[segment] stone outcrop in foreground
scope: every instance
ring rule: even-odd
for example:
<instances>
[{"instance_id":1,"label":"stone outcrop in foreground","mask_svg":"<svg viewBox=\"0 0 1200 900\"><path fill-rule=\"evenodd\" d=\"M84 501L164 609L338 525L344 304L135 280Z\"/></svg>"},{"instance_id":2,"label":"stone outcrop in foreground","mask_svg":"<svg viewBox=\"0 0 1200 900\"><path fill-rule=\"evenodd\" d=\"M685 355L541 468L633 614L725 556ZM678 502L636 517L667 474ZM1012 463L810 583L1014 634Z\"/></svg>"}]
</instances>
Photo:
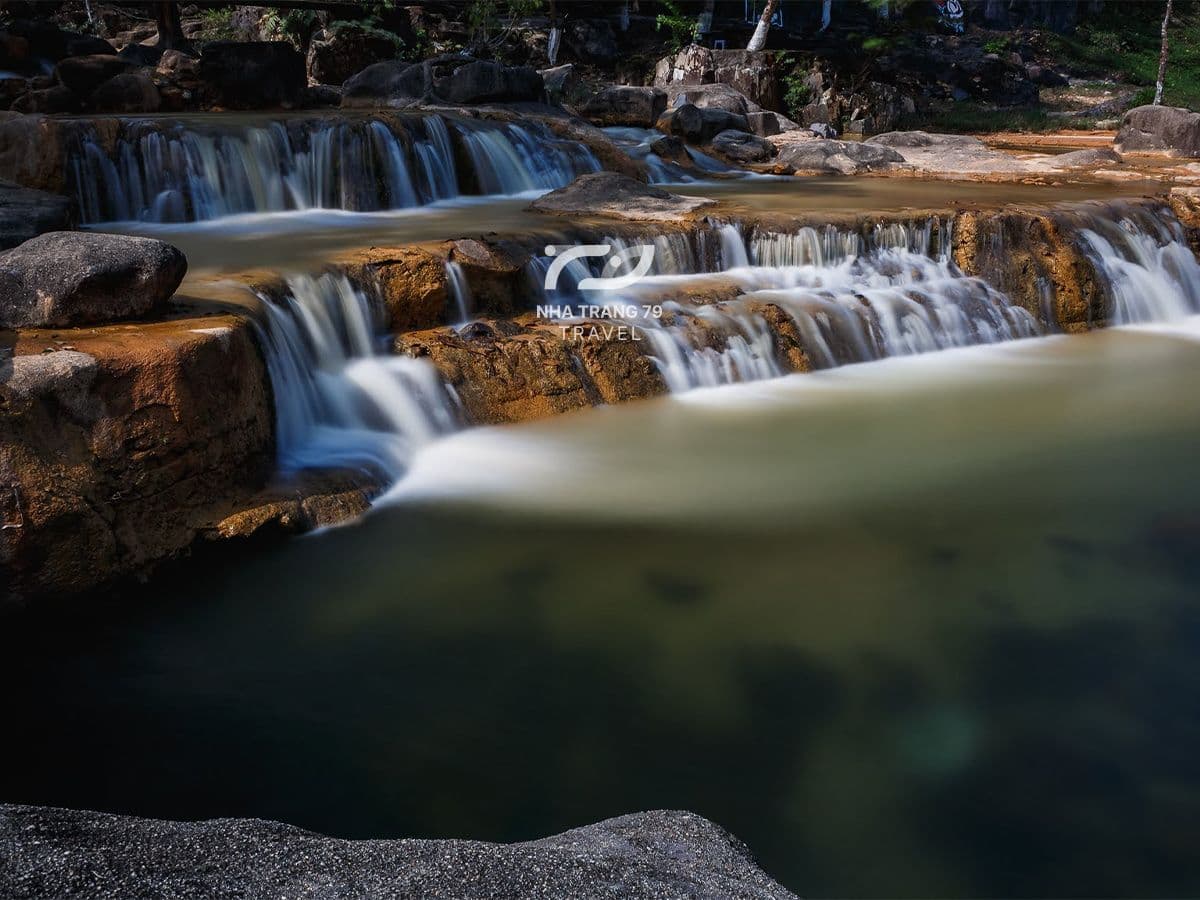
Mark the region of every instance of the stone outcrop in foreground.
<instances>
[{"instance_id":1,"label":"stone outcrop in foreground","mask_svg":"<svg viewBox=\"0 0 1200 900\"><path fill-rule=\"evenodd\" d=\"M7 851L0 859L0 891L32 900L69 897L121 900L148 898L401 898L568 898L601 897L707 900L791 900L795 897L758 868L745 845L719 827L691 812L655 811L623 816L527 843L499 844L460 840L340 840L264 820L231 819L183 823L50 808L0 805L0 843Z\"/></svg>"}]
</instances>

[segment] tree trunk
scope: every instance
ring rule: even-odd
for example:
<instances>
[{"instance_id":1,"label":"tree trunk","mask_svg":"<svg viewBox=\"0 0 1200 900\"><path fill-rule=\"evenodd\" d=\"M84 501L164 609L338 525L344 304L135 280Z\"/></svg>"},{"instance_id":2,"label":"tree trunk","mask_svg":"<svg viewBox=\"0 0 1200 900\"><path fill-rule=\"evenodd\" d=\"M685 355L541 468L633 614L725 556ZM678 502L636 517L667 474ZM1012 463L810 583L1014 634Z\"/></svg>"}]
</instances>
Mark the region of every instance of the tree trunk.
<instances>
[{"instance_id":1,"label":"tree trunk","mask_svg":"<svg viewBox=\"0 0 1200 900\"><path fill-rule=\"evenodd\" d=\"M1165 76L1168 59L1168 28L1173 6L1173 0L1167 0L1166 9L1161 28L1161 43L1160 60L1154 100L1154 105L1161 105L1163 96Z\"/></svg>"},{"instance_id":2,"label":"tree trunk","mask_svg":"<svg viewBox=\"0 0 1200 900\"><path fill-rule=\"evenodd\" d=\"M823 32L831 25L832 0L823 0L822 9L822 14L820 32Z\"/></svg>"},{"instance_id":3,"label":"tree trunk","mask_svg":"<svg viewBox=\"0 0 1200 900\"><path fill-rule=\"evenodd\" d=\"M179 4L175 2L154 2L154 10L158 33L158 47L162 50L174 49L179 50L189 49L190 45L183 32L179 10Z\"/></svg>"},{"instance_id":4,"label":"tree trunk","mask_svg":"<svg viewBox=\"0 0 1200 900\"><path fill-rule=\"evenodd\" d=\"M764 50L766 44L771 20L774 16L779 4L779 0L767 0L761 17L749 42L746 49L752 51Z\"/></svg>"}]
</instances>

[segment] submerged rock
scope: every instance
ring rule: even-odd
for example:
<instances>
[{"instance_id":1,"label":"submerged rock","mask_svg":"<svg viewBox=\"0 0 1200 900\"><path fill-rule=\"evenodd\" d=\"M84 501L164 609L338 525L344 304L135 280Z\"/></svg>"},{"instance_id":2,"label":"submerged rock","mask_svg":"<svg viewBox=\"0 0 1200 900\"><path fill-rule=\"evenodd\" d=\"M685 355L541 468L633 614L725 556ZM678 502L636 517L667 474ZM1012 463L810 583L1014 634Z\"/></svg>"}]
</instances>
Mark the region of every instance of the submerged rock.
<instances>
[{"instance_id":1,"label":"submerged rock","mask_svg":"<svg viewBox=\"0 0 1200 900\"><path fill-rule=\"evenodd\" d=\"M577 107L578 114L599 126L627 126L652 128L666 109L667 96L664 91L651 87L612 85L591 96Z\"/></svg>"},{"instance_id":2,"label":"submerged rock","mask_svg":"<svg viewBox=\"0 0 1200 900\"><path fill-rule=\"evenodd\" d=\"M551 192L534 201L530 208L535 211L561 215L587 215L608 216L637 221L675 221L682 215L690 214L715 202L711 199L676 195L624 175L609 172L580 175L569 185Z\"/></svg>"},{"instance_id":3,"label":"submerged rock","mask_svg":"<svg viewBox=\"0 0 1200 900\"><path fill-rule=\"evenodd\" d=\"M1116 149L1122 153L1142 151L1157 152L1186 157L1200 157L1200 114L1183 108L1147 105L1134 108L1124 115L1116 140Z\"/></svg>"},{"instance_id":4,"label":"submerged rock","mask_svg":"<svg viewBox=\"0 0 1200 900\"><path fill-rule=\"evenodd\" d=\"M186 274L187 262L181 251L169 244L155 239L83 232L51 232L32 239L0 255L0 328L55 327L106 322L144 315L163 308Z\"/></svg>"},{"instance_id":5,"label":"submerged rock","mask_svg":"<svg viewBox=\"0 0 1200 900\"><path fill-rule=\"evenodd\" d=\"M892 169L904 163L904 157L891 148L870 143L818 139L789 144L780 152L779 161L796 173L841 174L854 174Z\"/></svg>"},{"instance_id":6,"label":"submerged rock","mask_svg":"<svg viewBox=\"0 0 1200 900\"><path fill-rule=\"evenodd\" d=\"M6 882L21 896L34 900L71 895L128 900L185 896L278 898L316 895L329 898L398 897L447 898L550 898L619 897L628 900L794 900L794 896L762 872L743 843L720 827L690 812L655 811L623 816L534 841L506 845L463 840L338 840L279 823L250 819L174 822L69 810L0 805L0 838L11 851L2 865Z\"/></svg>"}]
</instances>

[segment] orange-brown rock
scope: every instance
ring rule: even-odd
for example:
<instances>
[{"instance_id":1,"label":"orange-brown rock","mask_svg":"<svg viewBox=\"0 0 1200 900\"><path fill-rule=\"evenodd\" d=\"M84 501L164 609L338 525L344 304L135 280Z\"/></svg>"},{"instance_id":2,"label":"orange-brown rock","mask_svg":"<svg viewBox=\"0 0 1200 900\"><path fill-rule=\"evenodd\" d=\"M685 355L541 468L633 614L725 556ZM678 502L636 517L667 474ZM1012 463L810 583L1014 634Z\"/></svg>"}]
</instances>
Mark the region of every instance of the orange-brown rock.
<instances>
[{"instance_id":1,"label":"orange-brown rock","mask_svg":"<svg viewBox=\"0 0 1200 900\"><path fill-rule=\"evenodd\" d=\"M0 574L5 580L0 597L75 592L126 574L141 573L152 563L185 550L217 510L259 490L273 466L270 384L246 319L221 315L155 323L46 331L0 332L5 345L0 367Z\"/></svg>"},{"instance_id":2,"label":"orange-brown rock","mask_svg":"<svg viewBox=\"0 0 1200 900\"><path fill-rule=\"evenodd\" d=\"M1083 331L1106 324L1109 316L1106 297L1101 289L1094 267L1083 251L1064 231L1065 218L1049 212L1021 210L989 212L968 211L957 215L954 224L953 259L963 271L983 278L1043 322L1067 332Z\"/></svg>"},{"instance_id":3,"label":"orange-brown rock","mask_svg":"<svg viewBox=\"0 0 1200 900\"><path fill-rule=\"evenodd\" d=\"M433 328L447 321L449 296L445 272L445 254L423 247L400 247L396 248L372 248L347 257L341 267L352 280L364 284L375 283L387 309L390 332Z\"/></svg>"},{"instance_id":4,"label":"orange-brown rock","mask_svg":"<svg viewBox=\"0 0 1200 900\"><path fill-rule=\"evenodd\" d=\"M458 394L468 419L473 423L488 424L525 421L604 403L614 403L666 393L665 384L645 352L642 341L631 339L628 332L605 337L603 331L576 336L568 326L551 323L492 321L471 324L458 333L450 329L399 335L395 343L398 352L429 358ZM597 328L615 328L615 323L595 323Z\"/></svg>"}]
</instances>

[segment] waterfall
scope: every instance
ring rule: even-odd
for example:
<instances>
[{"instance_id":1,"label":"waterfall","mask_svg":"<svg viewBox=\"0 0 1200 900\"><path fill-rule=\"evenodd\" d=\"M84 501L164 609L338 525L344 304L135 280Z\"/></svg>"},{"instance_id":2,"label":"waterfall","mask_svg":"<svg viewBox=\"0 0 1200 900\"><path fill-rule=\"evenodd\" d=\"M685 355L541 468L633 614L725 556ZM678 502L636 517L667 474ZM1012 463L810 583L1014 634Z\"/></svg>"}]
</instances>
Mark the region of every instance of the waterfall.
<instances>
[{"instance_id":1,"label":"waterfall","mask_svg":"<svg viewBox=\"0 0 1200 900\"><path fill-rule=\"evenodd\" d=\"M548 190L563 186L580 174L599 171L601 167L595 156L581 143L556 139L544 128L535 129L515 124L498 127L491 123L465 122L459 124L461 138L471 159L481 193L509 195Z\"/></svg>"},{"instance_id":2,"label":"waterfall","mask_svg":"<svg viewBox=\"0 0 1200 900\"><path fill-rule=\"evenodd\" d=\"M471 318L473 299L468 281L461 265L453 261L446 261L445 270L448 288L458 316L458 324L464 324Z\"/></svg>"},{"instance_id":3,"label":"waterfall","mask_svg":"<svg viewBox=\"0 0 1200 900\"><path fill-rule=\"evenodd\" d=\"M776 377L794 369L797 361L788 351L800 351L812 369L1032 336L1043 333L1039 320L981 279L964 275L950 260L950 222L936 218L907 223L889 223L864 232L803 228L793 233L755 231L747 237L736 224L714 224L691 235L682 232L606 239L615 252L633 252L642 243L655 247L653 274L621 292L578 291L579 274L568 269L560 283L563 295L617 311L638 309L637 314L618 316L637 330L670 390L677 392L699 387ZM602 262L595 263L582 274L599 275ZM777 346L781 333L793 346Z\"/></svg>"},{"instance_id":4,"label":"waterfall","mask_svg":"<svg viewBox=\"0 0 1200 900\"><path fill-rule=\"evenodd\" d=\"M1112 217L1113 204L1107 204L1102 211L1093 212L1087 206L1070 217L1077 228L1084 249L1094 266L1111 305L1111 317L1114 324L1174 321L1200 312L1200 267L1178 221L1166 212L1156 215L1141 206L1125 205L1118 219Z\"/></svg>"},{"instance_id":5,"label":"waterfall","mask_svg":"<svg viewBox=\"0 0 1200 900\"><path fill-rule=\"evenodd\" d=\"M457 427L457 415L451 397L431 362L381 353L385 339L378 326L380 305L343 276L328 273L318 276L291 276L286 280L286 295L278 301L263 297L264 316L259 329L275 400L277 456L281 471L292 472L308 468L350 467L366 470L391 482L403 475L416 448Z\"/></svg>"},{"instance_id":6,"label":"waterfall","mask_svg":"<svg viewBox=\"0 0 1200 900\"><path fill-rule=\"evenodd\" d=\"M124 120L112 149L92 130L70 148L68 170L83 222L127 221L180 222L205 220L236 214L316 209L371 211L408 208L456 197L464 193L508 194L562 187L578 174L599 170L597 158L581 143L557 138L538 122L503 123L458 120L438 115L392 116L384 118L292 119L255 124L236 122L219 127L211 122ZM455 162L455 140L465 147L474 169L460 179Z\"/></svg>"}]
</instances>

